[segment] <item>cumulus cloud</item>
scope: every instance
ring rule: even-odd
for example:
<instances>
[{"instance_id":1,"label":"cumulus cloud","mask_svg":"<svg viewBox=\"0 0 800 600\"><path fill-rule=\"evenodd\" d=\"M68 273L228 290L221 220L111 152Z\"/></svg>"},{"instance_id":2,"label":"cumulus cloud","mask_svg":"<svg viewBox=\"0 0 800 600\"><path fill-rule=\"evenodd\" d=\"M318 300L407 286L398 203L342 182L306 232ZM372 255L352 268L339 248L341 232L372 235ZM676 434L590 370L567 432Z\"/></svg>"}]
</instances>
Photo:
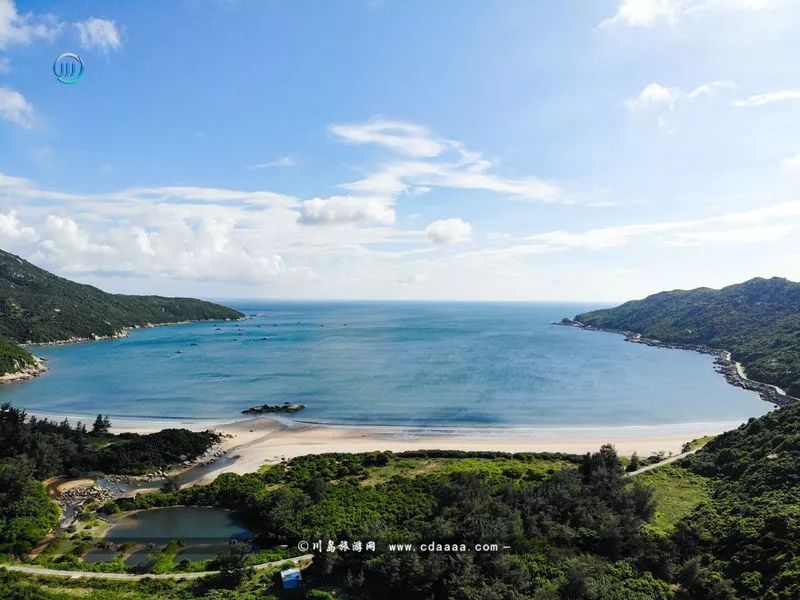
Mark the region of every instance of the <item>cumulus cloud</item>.
<instances>
[{"instance_id":1,"label":"cumulus cloud","mask_svg":"<svg viewBox=\"0 0 800 600\"><path fill-rule=\"evenodd\" d=\"M696 16L715 11L756 11L765 9L776 5L780 0L620 0L615 15L601 22L600 27L611 27L615 25L644 28L652 28L662 23L671 26L675 26L683 19L690 16Z\"/></svg>"},{"instance_id":2,"label":"cumulus cloud","mask_svg":"<svg viewBox=\"0 0 800 600\"><path fill-rule=\"evenodd\" d=\"M0 87L0 117L4 120L15 124L24 128L31 128L35 122L35 114L33 106L28 102L22 94L15 90L5 87Z\"/></svg>"},{"instance_id":3,"label":"cumulus cloud","mask_svg":"<svg viewBox=\"0 0 800 600\"><path fill-rule=\"evenodd\" d=\"M19 14L13 0L0 0L0 50L16 44L27 44L40 39L51 40L60 32L62 25L56 18L51 15L38 16L31 13Z\"/></svg>"},{"instance_id":4,"label":"cumulus cloud","mask_svg":"<svg viewBox=\"0 0 800 600\"><path fill-rule=\"evenodd\" d=\"M731 90L736 89L736 83L722 79L701 84L689 92L685 92L678 87L670 87L657 83L651 83L644 87L638 95L625 101L626 107L631 110L638 111L661 107L666 107L673 110L678 102L685 99L690 102L702 97L712 97L721 90Z\"/></svg>"},{"instance_id":5,"label":"cumulus cloud","mask_svg":"<svg viewBox=\"0 0 800 600\"><path fill-rule=\"evenodd\" d=\"M758 107L774 103L795 100L800 100L800 90L784 90L773 92L760 94L751 96L745 99L734 102L735 107L746 108Z\"/></svg>"},{"instance_id":6,"label":"cumulus cloud","mask_svg":"<svg viewBox=\"0 0 800 600\"><path fill-rule=\"evenodd\" d=\"M354 196L334 196L329 198L316 198L302 202L301 207L301 222L308 224L343 223L354 223L378 225L392 225L396 219L395 211L391 206L391 201L386 199Z\"/></svg>"},{"instance_id":7,"label":"cumulus cloud","mask_svg":"<svg viewBox=\"0 0 800 600\"><path fill-rule=\"evenodd\" d=\"M119 50L122 45L122 41L120 33L115 22L105 19L92 17L84 21L75 23L79 36L81 46L86 49L98 49L104 52L112 50Z\"/></svg>"},{"instance_id":8,"label":"cumulus cloud","mask_svg":"<svg viewBox=\"0 0 800 600\"><path fill-rule=\"evenodd\" d=\"M16 210L10 210L7 214L0 213L0 239L4 244L20 242L32 242L37 240L38 236L33 228L22 225L20 221Z\"/></svg>"},{"instance_id":9,"label":"cumulus cloud","mask_svg":"<svg viewBox=\"0 0 800 600\"><path fill-rule=\"evenodd\" d=\"M681 94L680 88L671 87L667 87L657 83L649 84L639 93L637 97L626 100L626 106L632 110L641 110L660 105L666 105L673 109L675 103Z\"/></svg>"},{"instance_id":10,"label":"cumulus cloud","mask_svg":"<svg viewBox=\"0 0 800 600\"><path fill-rule=\"evenodd\" d=\"M447 219L434 221L427 226L425 232L429 240L436 244L445 245L464 243L470 241L472 237L472 228L470 223L466 222L459 218L449 218Z\"/></svg>"}]
</instances>

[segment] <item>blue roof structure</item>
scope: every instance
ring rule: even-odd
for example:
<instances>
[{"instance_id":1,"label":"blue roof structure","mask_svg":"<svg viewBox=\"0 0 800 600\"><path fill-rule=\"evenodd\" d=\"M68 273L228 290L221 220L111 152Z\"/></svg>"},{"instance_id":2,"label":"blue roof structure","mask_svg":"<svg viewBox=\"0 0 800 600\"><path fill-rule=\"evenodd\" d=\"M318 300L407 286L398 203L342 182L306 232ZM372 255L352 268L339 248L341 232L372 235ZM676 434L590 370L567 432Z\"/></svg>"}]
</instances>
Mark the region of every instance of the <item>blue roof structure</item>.
<instances>
[{"instance_id":1,"label":"blue roof structure","mask_svg":"<svg viewBox=\"0 0 800 600\"><path fill-rule=\"evenodd\" d=\"M291 568L282 571L280 573L284 590L285 589L297 589L302 587L302 576L300 570L297 568Z\"/></svg>"}]
</instances>

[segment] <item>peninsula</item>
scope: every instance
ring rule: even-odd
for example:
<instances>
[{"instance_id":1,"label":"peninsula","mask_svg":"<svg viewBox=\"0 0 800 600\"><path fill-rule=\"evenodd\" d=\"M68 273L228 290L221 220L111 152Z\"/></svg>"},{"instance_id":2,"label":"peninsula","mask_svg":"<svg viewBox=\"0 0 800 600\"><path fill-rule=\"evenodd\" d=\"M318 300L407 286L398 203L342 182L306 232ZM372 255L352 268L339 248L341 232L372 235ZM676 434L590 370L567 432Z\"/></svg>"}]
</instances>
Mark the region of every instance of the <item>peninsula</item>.
<instances>
[{"instance_id":1,"label":"peninsula","mask_svg":"<svg viewBox=\"0 0 800 600\"><path fill-rule=\"evenodd\" d=\"M127 334L127 329L192 321L241 319L245 316L238 311L215 303L189 298L172 298L157 296L111 294L92 286L76 283L48 272L13 254L0 250L0 381L16 380L34 376L46 370L43 363L35 359L21 344L43 344L71 342L121 337Z\"/></svg>"},{"instance_id":2,"label":"peninsula","mask_svg":"<svg viewBox=\"0 0 800 600\"><path fill-rule=\"evenodd\" d=\"M717 290L706 288L661 292L642 299L627 302L617 307L578 314L572 319L564 319L561 323L627 334L630 341L668 347L688 349L716 354L718 365L728 381L759 392L766 399L776 404L785 404L800 396L800 284L782 278L775 277L768 279L756 278ZM736 373L735 363L741 363L744 372Z\"/></svg>"}]
</instances>

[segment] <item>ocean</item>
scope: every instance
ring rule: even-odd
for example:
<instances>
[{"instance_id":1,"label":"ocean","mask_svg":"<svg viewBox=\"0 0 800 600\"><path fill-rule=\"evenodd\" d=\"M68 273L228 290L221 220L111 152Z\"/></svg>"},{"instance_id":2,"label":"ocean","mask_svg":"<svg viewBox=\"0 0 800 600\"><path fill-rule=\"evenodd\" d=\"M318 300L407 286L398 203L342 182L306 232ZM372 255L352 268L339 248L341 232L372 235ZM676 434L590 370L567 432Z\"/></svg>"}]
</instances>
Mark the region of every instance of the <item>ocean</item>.
<instances>
[{"instance_id":1,"label":"ocean","mask_svg":"<svg viewBox=\"0 0 800 600\"><path fill-rule=\"evenodd\" d=\"M308 407L291 419L307 422L441 428L473 427L508 428L607 427L740 422L772 409L753 393L728 385L713 369L713 357L687 351L663 349L625 342L621 335L553 325L554 321L597 306L579 304L521 303L239 301L227 303L249 315L245 321L195 323L134 330L124 339L32 348L35 354L47 358L50 372L31 381L0 386L0 399L37 413L93 417L100 412L115 418L232 420L241 417L240 411L254 405L294 402Z\"/></svg>"}]
</instances>

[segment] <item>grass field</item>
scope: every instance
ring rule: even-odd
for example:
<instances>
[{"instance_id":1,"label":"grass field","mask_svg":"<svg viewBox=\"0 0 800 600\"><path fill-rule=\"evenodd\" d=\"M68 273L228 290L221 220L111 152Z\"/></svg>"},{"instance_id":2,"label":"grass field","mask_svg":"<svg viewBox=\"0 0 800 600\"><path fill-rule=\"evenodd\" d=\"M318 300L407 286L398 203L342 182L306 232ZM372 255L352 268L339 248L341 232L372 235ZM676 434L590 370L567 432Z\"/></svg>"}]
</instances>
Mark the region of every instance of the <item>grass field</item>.
<instances>
[{"instance_id":1,"label":"grass field","mask_svg":"<svg viewBox=\"0 0 800 600\"><path fill-rule=\"evenodd\" d=\"M710 499L709 492L708 480L685 470L675 464L668 464L637 476L636 479L655 488L655 498L657 502L657 508L653 523L656 529L665 533L670 533L678 521L689 513L701 503Z\"/></svg>"},{"instance_id":2,"label":"grass field","mask_svg":"<svg viewBox=\"0 0 800 600\"><path fill-rule=\"evenodd\" d=\"M565 460L534 458L528 459L506 458L416 458L392 457L387 465L368 468L368 477L362 482L367 485L373 485L386 481L395 476L414 477L439 473L444 474L459 472L480 472L497 475L501 475L515 479L525 479L534 480L543 479L558 470L575 467L574 463Z\"/></svg>"}]
</instances>

